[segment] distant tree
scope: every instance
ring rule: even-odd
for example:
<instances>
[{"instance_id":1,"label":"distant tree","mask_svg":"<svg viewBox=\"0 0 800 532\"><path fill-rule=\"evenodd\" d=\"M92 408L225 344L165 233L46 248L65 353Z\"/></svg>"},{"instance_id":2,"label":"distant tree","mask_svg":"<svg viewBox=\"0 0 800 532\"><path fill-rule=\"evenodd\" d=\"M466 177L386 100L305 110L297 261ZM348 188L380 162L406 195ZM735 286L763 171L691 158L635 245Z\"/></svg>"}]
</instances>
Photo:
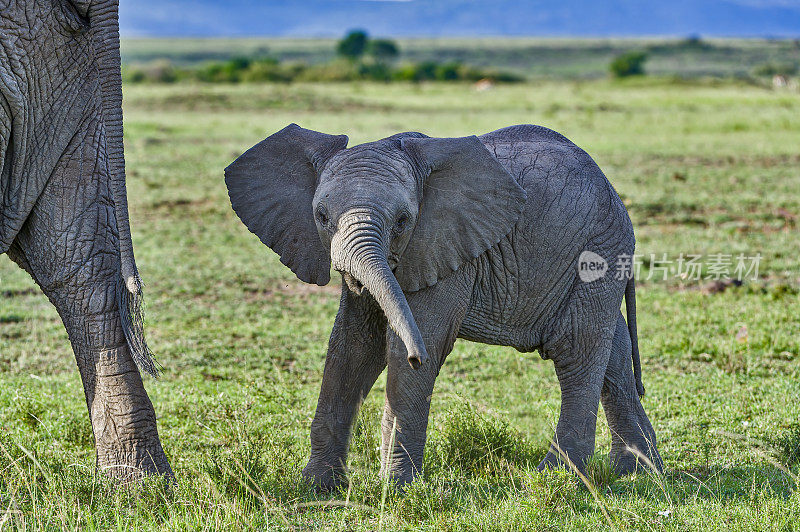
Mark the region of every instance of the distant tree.
<instances>
[{"instance_id":1,"label":"distant tree","mask_svg":"<svg viewBox=\"0 0 800 532\"><path fill-rule=\"evenodd\" d=\"M352 60L359 59L365 53L368 41L368 36L366 32L362 30L352 30L342 39L337 43L337 53L342 56Z\"/></svg>"},{"instance_id":2,"label":"distant tree","mask_svg":"<svg viewBox=\"0 0 800 532\"><path fill-rule=\"evenodd\" d=\"M366 49L366 53L375 58L376 61L381 62L389 62L395 59L399 53L399 49L397 45L394 41L386 39L371 39L367 41Z\"/></svg>"},{"instance_id":3,"label":"distant tree","mask_svg":"<svg viewBox=\"0 0 800 532\"><path fill-rule=\"evenodd\" d=\"M647 59L647 53L639 51L631 51L618 56L611 62L609 67L612 74L615 78L620 78L637 75L641 75L645 74L644 65Z\"/></svg>"},{"instance_id":4,"label":"distant tree","mask_svg":"<svg viewBox=\"0 0 800 532\"><path fill-rule=\"evenodd\" d=\"M702 39L700 35L692 34L683 39L682 43L684 47L697 48L702 48L706 46Z\"/></svg>"}]
</instances>

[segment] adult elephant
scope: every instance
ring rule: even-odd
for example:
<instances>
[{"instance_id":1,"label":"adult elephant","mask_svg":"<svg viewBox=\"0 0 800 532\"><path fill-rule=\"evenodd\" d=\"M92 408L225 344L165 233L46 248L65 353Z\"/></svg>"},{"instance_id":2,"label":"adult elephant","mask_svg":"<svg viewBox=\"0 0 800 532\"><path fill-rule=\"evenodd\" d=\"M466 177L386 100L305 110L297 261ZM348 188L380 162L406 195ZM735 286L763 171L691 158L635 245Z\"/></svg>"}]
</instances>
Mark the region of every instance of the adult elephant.
<instances>
[{"instance_id":1,"label":"adult elephant","mask_svg":"<svg viewBox=\"0 0 800 532\"><path fill-rule=\"evenodd\" d=\"M118 17L117 0L0 0L0 235L0 252L7 254L32 276L59 312L67 330L80 370L95 439L98 468L115 478L129 479L145 474L173 475L157 434L155 411L146 393L136 364L151 374L157 373L143 334L140 310L141 284L134 260L128 217L124 169Z\"/></svg>"}]
</instances>

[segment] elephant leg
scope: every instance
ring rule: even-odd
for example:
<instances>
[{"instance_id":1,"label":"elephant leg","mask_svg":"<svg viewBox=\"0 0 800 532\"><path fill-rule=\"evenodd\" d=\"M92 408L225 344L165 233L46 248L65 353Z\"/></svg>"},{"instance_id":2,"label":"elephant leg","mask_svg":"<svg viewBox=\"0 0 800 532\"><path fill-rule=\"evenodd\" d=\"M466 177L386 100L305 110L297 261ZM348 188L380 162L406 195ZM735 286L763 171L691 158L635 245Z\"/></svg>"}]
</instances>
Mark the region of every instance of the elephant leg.
<instances>
[{"instance_id":1,"label":"elephant leg","mask_svg":"<svg viewBox=\"0 0 800 532\"><path fill-rule=\"evenodd\" d=\"M621 475L633 472L638 467L653 467L660 471L663 470L663 462L657 449L655 433L638 396L632 368L630 335L624 317L619 313L609 361L606 371L601 397L602 402L612 437L612 444L610 457L616 473ZM642 461L641 456L647 457Z\"/></svg>"},{"instance_id":2,"label":"elephant leg","mask_svg":"<svg viewBox=\"0 0 800 532\"><path fill-rule=\"evenodd\" d=\"M353 421L361 403L386 365L385 352L385 341L386 319L382 311L370 294L366 291L361 295L354 295L343 282L340 307L331 335L316 413L311 428L311 455L302 475L323 490L330 490L342 483L346 477L346 460Z\"/></svg>"},{"instance_id":3,"label":"elephant leg","mask_svg":"<svg viewBox=\"0 0 800 532\"><path fill-rule=\"evenodd\" d=\"M430 406L435 380L445 359L452 349L469 304L471 285L465 282L460 275L451 275L430 288L407 295L407 300L423 338L430 360L415 370L408 363L406 348L402 340L391 329L387 330L387 350L388 368L385 407L382 421L381 474L395 480L400 487L412 481L422 470Z\"/></svg>"},{"instance_id":4,"label":"elephant leg","mask_svg":"<svg viewBox=\"0 0 800 532\"><path fill-rule=\"evenodd\" d=\"M77 137L72 141L9 252L10 257L28 271L57 309L68 333L81 375L96 445L96 466L114 478L129 480L145 474L161 474L172 477L172 473L158 437L155 414L125 340L118 306L119 290L123 290L120 273L119 242L113 205L102 169L105 161L102 156L98 159L99 124L89 121L85 138Z\"/></svg>"},{"instance_id":5,"label":"elephant leg","mask_svg":"<svg viewBox=\"0 0 800 532\"><path fill-rule=\"evenodd\" d=\"M604 297L597 293L591 295L591 286L583 284L579 287L556 326L559 333L548 341L544 350L545 357L553 360L561 391L561 408L554 436L548 453L538 466L539 470L565 465L583 473L587 459L594 453L597 416L606 367L608 362L615 325L612 313L604 309Z\"/></svg>"}]
</instances>

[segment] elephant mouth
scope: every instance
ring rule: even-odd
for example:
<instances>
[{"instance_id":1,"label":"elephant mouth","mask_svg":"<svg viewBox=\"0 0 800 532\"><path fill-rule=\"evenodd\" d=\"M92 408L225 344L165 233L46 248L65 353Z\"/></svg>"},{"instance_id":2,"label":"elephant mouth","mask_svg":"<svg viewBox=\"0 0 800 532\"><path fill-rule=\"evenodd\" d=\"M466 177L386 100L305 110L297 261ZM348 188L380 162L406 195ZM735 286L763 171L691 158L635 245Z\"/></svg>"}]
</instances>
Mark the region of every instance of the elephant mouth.
<instances>
[{"instance_id":1,"label":"elephant mouth","mask_svg":"<svg viewBox=\"0 0 800 532\"><path fill-rule=\"evenodd\" d=\"M341 272L344 279L349 289L357 295L361 295L364 290L364 285L358 280L349 273L347 272Z\"/></svg>"},{"instance_id":2,"label":"elephant mouth","mask_svg":"<svg viewBox=\"0 0 800 532\"><path fill-rule=\"evenodd\" d=\"M357 279L351 274L348 272L340 271L349 289L357 295L361 295L365 288L362 282ZM399 260L394 257L389 257L388 261L390 269L393 274L399 265Z\"/></svg>"}]
</instances>

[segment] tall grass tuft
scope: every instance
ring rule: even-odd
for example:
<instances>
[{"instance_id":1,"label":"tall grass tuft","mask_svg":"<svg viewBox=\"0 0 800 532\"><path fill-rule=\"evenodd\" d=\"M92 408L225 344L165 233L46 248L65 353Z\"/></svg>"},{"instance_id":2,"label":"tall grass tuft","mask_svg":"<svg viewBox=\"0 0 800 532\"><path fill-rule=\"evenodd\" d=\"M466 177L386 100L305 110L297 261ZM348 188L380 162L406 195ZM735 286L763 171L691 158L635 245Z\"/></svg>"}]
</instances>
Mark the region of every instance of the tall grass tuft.
<instances>
[{"instance_id":1,"label":"tall grass tuft","mask_svg":"<svg viewBox=\"0 0 800 532\"><path fill-rule=\"evenodd\" d=\"M532 445L521 433L510 426L508 422L488 413L481 412L471 405L464 405L448 411L444 417L444 421L426 461L434 469L448 469L458 471L465 475L497 477L508 476L510 469L535 467L547 452L546 448Z\"/></svg>"}]
</instances>

